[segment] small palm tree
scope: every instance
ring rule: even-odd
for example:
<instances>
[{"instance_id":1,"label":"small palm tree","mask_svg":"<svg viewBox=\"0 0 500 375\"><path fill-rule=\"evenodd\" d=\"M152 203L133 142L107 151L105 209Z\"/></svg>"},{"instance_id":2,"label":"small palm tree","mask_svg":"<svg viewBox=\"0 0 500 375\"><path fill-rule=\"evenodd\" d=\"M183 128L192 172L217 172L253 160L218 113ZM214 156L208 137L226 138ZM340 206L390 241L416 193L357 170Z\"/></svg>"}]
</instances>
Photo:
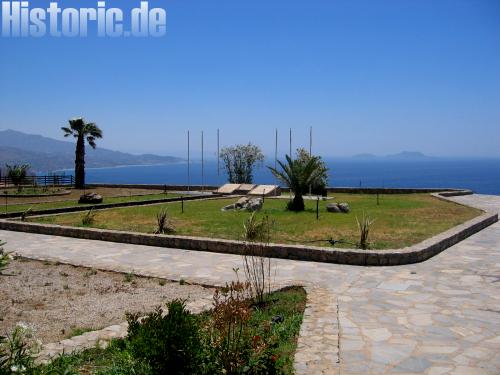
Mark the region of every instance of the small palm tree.
<instances>
[{"instance_id":1,"label":"small palm tree","mask_svg":"<svg viewBox=\"0 0 500 375\"><path fill-rule=\"evenodd\" d=\"M30 168L29 164L16 165L18 164L10 165L6 164L7 171L7 175L11 182L18 188L18 192L22 190L22 185L27 176L27 174Z\"/></svg>"},{"instance_id":2,"label":"small palm tree","mask_svg":"<svg viewBox=\"0 0 500 375\"><path fill-rule=\"evenodd\" d=\"M277 162L282 169L279 171L272 167L268 167L276 178L286 184L294 195L292 202L288 205L288 209L292 211L304 211L305 207L303 195L307 193L311 184L319 178L324 171L320 157L312 156L307 160L305 161L298 159L293 160L289 155L286 155L286 159L287 163L285 164L280 161Z\"/></svg>"},{"instance_id":3,"label":"small palm tree","mask_svg":"<svg viewBox=\"0 0 500 375\"><path fill-rule=\"evenodd\" d=\"M61 128L65 137L73 136L77 139L75 156L75 189L83 189L85 185L85 139L94 150L96 147L96 139L102 138L102 130L94 123L88 123L82 118L76 118L68 121L70 126Z\"/></svg>"}]
</instances>

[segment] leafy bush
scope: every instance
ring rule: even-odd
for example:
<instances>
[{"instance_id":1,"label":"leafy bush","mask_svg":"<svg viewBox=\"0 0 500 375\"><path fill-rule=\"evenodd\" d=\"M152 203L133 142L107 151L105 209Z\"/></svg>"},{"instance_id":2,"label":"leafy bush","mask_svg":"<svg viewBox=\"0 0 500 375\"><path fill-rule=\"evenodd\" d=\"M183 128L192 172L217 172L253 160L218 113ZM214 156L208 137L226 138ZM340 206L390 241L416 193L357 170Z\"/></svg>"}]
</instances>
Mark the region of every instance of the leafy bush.
<instances>
[{"instance_id":1,"label":"leafy bush","mask_svg":"<svg viewBox=\"0 0 500 375\"><path fill-rule=\"evenodd\" d=\"M186 308L185 301L176 299L167 304L168 312L165 316L164 311L159 307L141 320L138 314L127 314L128 328L128 340L132 354L138 361L144 361L150 366L153 373L158 374L199 374L202 368L203 348L199 330L199 325L196 319Z\"/></svg>"},{"instance_id":2,"label":"leafy bush","mask_svg":"<svg viewBox=\"0 0 500 375\"><path fill-rule=\"evenodd\" d=\"M217 349L218 357L220 364L227 374L232 374L236 373L245 366L248 361L250 352L248 322L251 316L251 311L249 302L250 298L250 284L239 281L234 281L225 287L217 289L214 295L214 305L212 317L212 346Z\"/></svg>"},{"instance_id":3,"label":"leafy bush","mask_svg":"<svg viewBox=\"0 0 500 375\"><path fill-rule=\"evenodd\" d=\"M34 365L33 354L37 353L41 347L41 342L35 338L35 332L33 328L20 322L15 328L11 335L6 337L0 336L0 375L7 375L19 373L30 373Z\"/></svg>"},{"instance_id":4,"label":"leafy bush","mask_svg":"<svg viewBox=\"0 0 500 375\"><path fill-rule=\"evenodd\" d=\"M320 171L315 180L312 181L309 188L309 192L314 195L327 196L328 174L328 169L325 163L320 156L318 159L318 167ZM303 148L299 148L296 152L297 158L302 163L305 165L311 158L311 156L307 150Z\"/></svg>"},{"instance_id":5,"label":"leafy bush","mask_svg":"<svg viewBox=\"0 0 500 375\"><path fill-rule=\"evenodd\" d=\"M252 300L251 286L249 282L243 282L238 280L226 285L226 287L217 289L214 295L214 305L207 329L210 333L208 345L212 350L211 360L213 364L212 372L228 374L245 374L260 375L277 373L276 358L272 352L274 347L273 338L270 334L270 325L267 323L268 329L259 330L259 334L252 324L252 315L254 311L251 304Z\"/></svg>"},{"instance_id":6,"label":"leafy bush","mask_svg":"<svg viewBox=\"0 0 500 375\"><path fill-rule=\"evenodd\" d=\"M264 160L264 156L261 150L258 146L249 143L247 144L242 144L231 147L226 147L221 150L220 154L220 158L222 161L228 177L228 182L240 184L246 183L250 184L253 180L253 172L256 166L259 166Z\"/></svg>"}]
</instances>

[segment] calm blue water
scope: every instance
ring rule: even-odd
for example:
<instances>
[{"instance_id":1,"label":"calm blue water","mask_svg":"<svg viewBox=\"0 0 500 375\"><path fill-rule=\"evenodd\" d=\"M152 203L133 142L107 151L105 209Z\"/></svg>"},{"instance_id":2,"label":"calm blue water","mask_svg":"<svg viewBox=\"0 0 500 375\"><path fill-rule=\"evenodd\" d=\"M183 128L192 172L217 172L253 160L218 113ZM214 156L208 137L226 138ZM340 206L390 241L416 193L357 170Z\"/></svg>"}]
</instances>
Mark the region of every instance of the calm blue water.
<instances>
[{"instance_id":1,"label":"calm blue water","mask_svg":"<svg viewBox=\"0 0 500 375\"><path fill-rule=\"evenodd\" d=\"M392 187L469 188L479 193L500 195L500 159L494 160L439 160L411 161L377 160L330 159L326 161L330 169L329 186L346 186L357 187L361 185L365 187ZM134 166L113 168L87 169L87 183L94 183L187 184L187 164L173 164L160 166ZM216 161L205 162L205 184L223 184L226 180L224 175L217 176L217 166ZM267 168L263 167L256 170L254 178L256 183L275 183L274 179ZM201 163L191 163L191 184L201 184ZM272 165L273 161L265 164Z\"/></svg>"}]
</instances>

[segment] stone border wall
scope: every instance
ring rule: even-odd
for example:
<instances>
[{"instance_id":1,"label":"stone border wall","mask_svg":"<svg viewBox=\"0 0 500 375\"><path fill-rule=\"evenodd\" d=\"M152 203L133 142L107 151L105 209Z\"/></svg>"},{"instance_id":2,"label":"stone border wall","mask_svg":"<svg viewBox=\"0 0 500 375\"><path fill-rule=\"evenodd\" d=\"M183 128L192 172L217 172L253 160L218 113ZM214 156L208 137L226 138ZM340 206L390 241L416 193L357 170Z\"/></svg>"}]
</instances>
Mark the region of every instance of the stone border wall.
<instances>
[{"instance_id":1,"label":"stone border wall","mask_svg":"<svg viewBox=\"0 0 500 375\"><path fill-rule=\"evenodd\" d=\"M328 193L348 193L371 194L404 194L427 193L436 193L445 192L453 195L469 195L474 193L471 190L446 188L391 188L369 187L328 187L327 189ZM158 190L177 191L188 191L188 185L173 185L151 184L99 184L86 184L88 188L106 187L115 188L134 188ZM191 191L198 191L202 190L211 191L217 190L220 186L206 185L191 185L189 187ZM286 187L280 187L281 191L289 193L290 189Z\"/></svg>"},{"instance_id":2,"label":"stone border wall","mask_svg":"<svg viewBox=\"0 0 500 375\"><path fill-rule=\"evenodd\" d=\"M366 266L390 266L416 263L424 261L498 221L498 213L485 213L473 219L415 245L401 249L387 250L374 250L342 249L323 247L281 244L269 244L264 250L267 256L276 258ZM253 250L262 248L263 244L247 243L241 241L172 235L159 235L91 228L84 228L4 220L0 220L0 229L94 240L191 250L243 255L249 253Z\"/></svg>"},{"instance_id":3,"label":"stone border wall","mask_svg":"<svg viewBox=\"0 0 500 375\"><path fill-rule=\"evenodd\" d=\"M40 216L87 211L91 209L99 210L123 207L138 206L150 205L164 203L196 200L212 198L219 198L223 196L219 194L206 194L204 195L190 195L182 197L153 199L149 200L142 200L125 202L109 203L91 205L87 204L86 205L47 209L30 211L29 216ZM0 213L0 219L15 218L21 216L21 212Z\"/></svg>"},{"instance_id":4,"label":"stone border wall","mask_svg":"<svg viewBox=\"0 0 500 375\"><path fill-rule=\"evenodd\" d=\"M86 188L90 189L95 188L101 187L106 188L119 188L142 189L176 191L210 191L217 190L220 186L206 185L177 185L155 184L119 184L97 183L92 184L86 184Z\"/></svg>"}]
</instances>

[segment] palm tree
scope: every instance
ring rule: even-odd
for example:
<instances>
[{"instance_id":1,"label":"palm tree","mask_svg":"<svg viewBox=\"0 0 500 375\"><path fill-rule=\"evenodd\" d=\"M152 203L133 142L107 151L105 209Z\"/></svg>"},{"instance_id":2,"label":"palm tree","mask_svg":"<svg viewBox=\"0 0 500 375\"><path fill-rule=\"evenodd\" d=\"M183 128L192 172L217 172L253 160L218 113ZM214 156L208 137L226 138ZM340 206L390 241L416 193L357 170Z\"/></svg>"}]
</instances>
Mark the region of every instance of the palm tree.
<instances>
[{"instance_id":1,"label":"palm tree","mask_svg":"<svg viewBox=\"0 0 500 375\"><path fill-rule=\"evenodd\" d=\"M22 184L26 178L28 172L30 168L29 164L16 165L18 164L10 165L6 164L7 172L7 177L10 178L11 182L16 186L19 192L22 190Z\"/></svg>"},{"instance_id":2,"label":"palm tree","mask_svg":"<svg viewBox=\"0 0 500 375\"><path fill-rule=\"evenodd\" d=\"M69 127L62 127L65 137L72 136L77 137L75 157L75 189L84 189L85 183L85 139L94 150L96 147L95 139L102 138L102 130L94 123L88 123L82 118L77 118L69 120Z\"/></svg>"},{"instance_id":3,"label":"palm tree","mask_svg":"<svg viewBox=\"0 0 500 375\"><path fill-rule=\"evenodd\" d=\"M277 162L282 169L279 171L272 167L268 167L275 177L287 185L294 194L294 199L288 204L288 209L292 211L304 211L305 207L304 202L303 195L307 193L312 183L318 180L324 171L320 157L312 156L306 160L297 159L293 160L289 155L286 155L286 159L287 163L285 164L280 161Z\"/></svg>"}]
</instances>

